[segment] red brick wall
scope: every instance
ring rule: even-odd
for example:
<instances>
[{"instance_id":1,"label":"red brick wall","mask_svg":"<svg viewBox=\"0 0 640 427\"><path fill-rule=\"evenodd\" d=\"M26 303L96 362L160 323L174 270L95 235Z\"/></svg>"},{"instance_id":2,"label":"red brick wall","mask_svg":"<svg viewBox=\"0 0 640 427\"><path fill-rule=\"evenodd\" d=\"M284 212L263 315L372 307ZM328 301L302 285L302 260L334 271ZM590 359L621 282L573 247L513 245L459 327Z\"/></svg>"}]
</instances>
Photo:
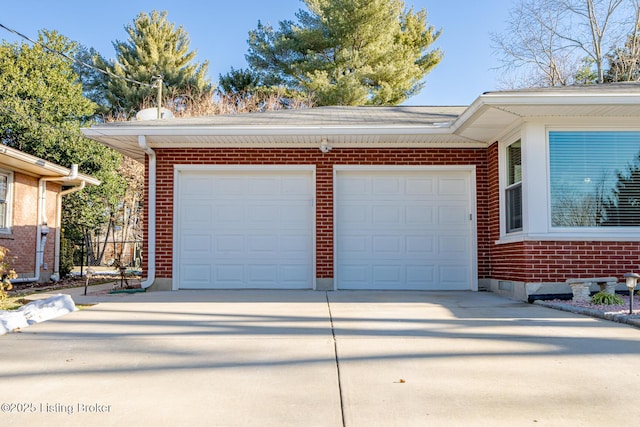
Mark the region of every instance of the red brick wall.
<instances>
[{"instance_id":1,"label":"red brick wall","mask_svg":"<svg viewBox=\"0 0 640 427\"><path fill-rule=\"evenodd\" d=\"M492 259L492 278L499 280L508 280L526 282L563 282L570 277L617 277L621 280L625 272L637 272L640 264L640 244L636 242L597 242L589 241L579 242L557 241L528 241L495 246Z\"/></svg>"},{"instance_id":2,"label":"red brick wall","mask_svg":"<svg viewBox=\"0 0 640 427\"><path fill-rule=\"evenodd\" d=\"M244 164L267 165L271 164L304 165L315 165L317 197L316 235L317 243L316 254L317 278L333 278L333 165L476 165L478 211L479 277L488 277L490 242L487 210L489 190L487 180L486 149L402 149L370 148L366 149L334 148L329 154L323 154L316 148L299 148L295 149L277 148L270 149L260 148L203 148L201 149L157 149L157 225L156 278L172 278L173 224L173 194L174 164Z\"/></svg>"},{"instance_id":3,"label":"red brick wall","mask_svg":"<svg viewBox=\"0 0 640 427\"><path fill-rule=\"evenodd\" d=\"M527 241L504 244L494 244L500 237L500 232L498 147L496 143L489 147L487 159L489 180L489 232L491 249L489 277L498 280L506 280L533 283L544 282L562 282L571 277L618 277L621 281L623 273L638 271L640 262L640 242L568 241Z\"/></svg>"},{"instance_id":4,"label":"red brick wall","mask_svg":"<svg viewBox=\"0 0 640 427\"><path fill-rule=\"evenodd\" d=\"M0 234L0 245L6 247L9 251L7 259L11 268L24 277L32 277L35 273L36 234L38 195L38 178L15 172L13 180L13 205L11 234ZM46 206L46 216L50 229L45 248L45 255L44 262L48 264L48 272L53 273L54 266L55 236L57 232L55 228L56 220L56 195L61 189L59 184L47 183Z\"/></svg>"}]
</instances>

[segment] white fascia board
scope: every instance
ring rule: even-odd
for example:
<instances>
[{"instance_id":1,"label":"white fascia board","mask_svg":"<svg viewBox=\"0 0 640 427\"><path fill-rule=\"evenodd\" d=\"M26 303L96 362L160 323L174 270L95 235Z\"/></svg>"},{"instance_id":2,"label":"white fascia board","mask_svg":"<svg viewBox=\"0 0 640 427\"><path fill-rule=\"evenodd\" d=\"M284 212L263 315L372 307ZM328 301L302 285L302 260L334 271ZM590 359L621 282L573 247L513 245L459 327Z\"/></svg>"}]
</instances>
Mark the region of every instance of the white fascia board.
<instances>
[{"instance_id":1,"label":"white fascia board","mask_svg":"<svg viewBox=\"0 0 640 427\"><path fill-rule=\"evenodd\" d=\"M625 93L599 93L561 92L549 93L488 93L480 96L451 124L450 129L452 133L459 134L470 127L490 109L501 109L504 113L513 115L515 120L523 117L515 113L504 110L500 107L516 106L569 105L640 105L640 95Z\"/></svg>"},{"instance_id":2,"label":"white fascia board","mask_svg":"<svg viewBox=\"0 0 640 427\"><path fill-rule=\"evenodd\" d=\"M504 94L498 93L481 95L477 100L482 100L483 104L490 106L511 105L613 105L619 105L640 104L640 95L636 93L595 93L565 92L545 93L539 92L525 94L521 93L515 94Z\"/></svg>"},{"instance_id":3,"label":"white fascia board","mask_svg":"<svg viewBox=\"0 0 640 427\"><path fill-rule=\"evenodd\" d=\"M13 148L5 146L0 146L0 153L20 163L24 164L22 167L24 172L36 173L40 176L54 178L59 177L61 180L67 177L71 174L71 169L59 165L45 160ZM99 185L101 182L97 179L88 175L82 174L78 174L78 182L84 181L88 184L95 185Z\"/></svg>"},{"instance_id":4,"label":"white fascia board","mask_svg":"<svg viewBox=\"0 0 640 427\"><path fill-rule=\"evenodd\" d=\"M379 127L363 126L351 126L347 127L335 126L255 126L248 127L240 126L152 126L94 127L81 129L86 136L135 136L139 135L152 136L205 136L209 135L224 136L291 136L340 135L361 135L365 134L386 135L451 135L450 123L446 122L441 125L423 126L383 126Z\"/></svg>"}]
</instances>

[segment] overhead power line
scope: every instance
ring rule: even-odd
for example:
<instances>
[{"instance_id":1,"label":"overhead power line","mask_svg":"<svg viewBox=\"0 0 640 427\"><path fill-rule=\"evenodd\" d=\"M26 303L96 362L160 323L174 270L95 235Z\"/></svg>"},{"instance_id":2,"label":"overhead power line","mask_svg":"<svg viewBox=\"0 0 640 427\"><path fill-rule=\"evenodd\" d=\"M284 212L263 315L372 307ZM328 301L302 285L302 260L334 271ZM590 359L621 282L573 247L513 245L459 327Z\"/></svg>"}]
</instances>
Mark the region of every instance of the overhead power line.
<instances>
[{"instance_id":1,"label":"overhead power line","mask_svg":"<svg viewBox=\"0 0 640 427\"><path fill-rule=\"evenodd\" d=\"M108 76L146 87L155 88L155 85L139 81L129 78L117 75L108 70L104 70L91 64L88 64L76 58L71 57L64 53L51 48L40 42L32 39L25 35L0 23L0 27L32 43L40 46L47 51L61 56L71 61L88 68L92 69Z\"/></svg>"}]
</instances>

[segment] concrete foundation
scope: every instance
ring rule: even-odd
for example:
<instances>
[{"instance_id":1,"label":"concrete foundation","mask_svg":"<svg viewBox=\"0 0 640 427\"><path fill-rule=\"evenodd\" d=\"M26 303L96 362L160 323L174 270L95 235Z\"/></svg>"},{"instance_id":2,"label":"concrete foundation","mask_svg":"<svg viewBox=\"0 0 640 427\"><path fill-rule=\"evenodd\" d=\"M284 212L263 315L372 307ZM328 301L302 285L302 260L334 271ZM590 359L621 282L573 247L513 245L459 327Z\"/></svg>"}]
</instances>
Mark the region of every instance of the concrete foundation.
<instances>
[{"instance_id":1,"label":"concrete foundation","mask_svg":"<svg viewBox=\"0 0 640 427\"><path fill-rule=\"evenodd\" d=\"M488 283L488 289L492 292L506 297L511 299L523 301L528 301L530 297L538 295L572 294L572 288L566 283L547 283L543 282L535 283L531 283L512 281L506 281L490 279ZM602 289L594 282L589 288L589 292L597 292ZM624 283L619 283L615 286L615 290L626 290ZM609 290L613 289L610 286Z\"/></svg>"}]
</instances>

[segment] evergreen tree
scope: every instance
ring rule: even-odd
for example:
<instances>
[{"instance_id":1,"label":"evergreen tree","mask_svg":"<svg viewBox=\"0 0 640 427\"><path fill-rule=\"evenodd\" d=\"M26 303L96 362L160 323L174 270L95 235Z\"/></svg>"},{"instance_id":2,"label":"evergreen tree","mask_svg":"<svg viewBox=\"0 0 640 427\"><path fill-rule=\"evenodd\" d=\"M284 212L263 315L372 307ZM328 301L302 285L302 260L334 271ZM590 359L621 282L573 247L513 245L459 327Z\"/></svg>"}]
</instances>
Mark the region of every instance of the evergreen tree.
<instances>
[{"instance_id":1,"label":"evergreen tree","mask_svg":"<svg viewBox=\"0 0 640 427\"><path fill-rule=\"evenodd\" d=\"M77 163L81 172L94 176L102 181L102 185L88 188L64 197L63 216L62 221L66 236L77 237L81 223L91 227L99 227L123 198L124 182L117 172L122 157L114 151L94 141L84 138L80 131L80 127L87 124L95 111L96 105L82 95L82 87L70 61L53 51L73 57L77 54L77 45L57 33L44 30L39 33L38 43L31 47L26 44L11 44L3 42L0 47L0 143L66 167Z\"/></svg>"},{"instance_id":2,"label":"evergreen tree","mask_svg":"<svg viewBox=\"0 0 640 427\"><path fill-rule=\"evenodd\" d=\"M117 41L113 43L116 53L116 60L107 62L102 58L96 57L96 65L118 76L129 78L147 84L140 85L109 76L99 77L103 82L103 90L107 101L106 110L112 113L127 116L135 113L145 101L155 95L156 91L151 85L154 77L161 76L171 95L177 97L186 93L195 96L212 93L212 84L207 76L208 62L194 63L197 51L189 51L190 40L187 33L182 26L177 27L167 20L167 12L152 11L151 14L141 13L134 19L133 24L125 27L129 37L127 41Z\"/></svg>"},{"instance_id":3,"label":"evergreen tree","mask_svg":"<svg viewBox=\"0 0 640 427\"><path fill-rule=\"evenodd\" d=\"M281 85L312 94L319 105L391 105L400 103L420 91L424 85L423 78L441 60L443 53L439 50L427 50L441 33L426 23L427 11L406 10L402 0L303 0L309 10L299 10L297 14L298 22L286 21L280 22L278 29L259 23L257 28L250 32L247 60L252 70L258 73L266 86Z\"/></svg>"}]
</instances>

